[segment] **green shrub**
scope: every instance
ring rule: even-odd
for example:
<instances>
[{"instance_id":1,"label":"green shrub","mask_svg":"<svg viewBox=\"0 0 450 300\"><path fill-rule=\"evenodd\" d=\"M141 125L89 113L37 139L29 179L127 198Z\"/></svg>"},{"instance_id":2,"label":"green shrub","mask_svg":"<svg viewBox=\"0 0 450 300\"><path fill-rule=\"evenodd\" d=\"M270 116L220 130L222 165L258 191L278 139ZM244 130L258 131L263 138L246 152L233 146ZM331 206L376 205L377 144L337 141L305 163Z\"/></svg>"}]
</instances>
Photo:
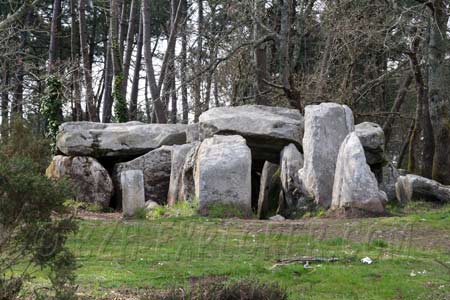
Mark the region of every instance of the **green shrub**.
<instances>
[{"instance_id":1,"label":"green shrub","mask_svg":"<svg viewBox=\"0 0 450 300\"><path fill-rule=\"evenodd\" d=\"M150 219L166 218L175 217L189 217L197 215L197 209L198 205L196 201L191 202L185 201L181 201L172 206L159 206L152 210L147 213L147 218Z\"/></svg>"},{"instance_id":2,"label":"green shrub","mask_svg":"<svg viewBox=\"0 0 450 300\"><path fill-rule=\"evenodd\" d=\"M26 282L31 280L31 272L35 269L40 269L46 273L51 284L50 289L41 289L35 292L35 296L41 299L72 299L74 295L73 281L74 282L75 259L65 246L67 237L76 231L77 227L73 220L67 216L67 209L63 202L72 195L65 181L54 182L46 178L43 174L43 158L38 156L38 151L31 151L32 143L36 142L35 146L46 144L42 140L35 138L27 127L22 124L17 131L13 130L17 135L12 134L5 145L0 145L0 299L14 299L22 292L22 288Z\"/></svg>"}]
</instances>

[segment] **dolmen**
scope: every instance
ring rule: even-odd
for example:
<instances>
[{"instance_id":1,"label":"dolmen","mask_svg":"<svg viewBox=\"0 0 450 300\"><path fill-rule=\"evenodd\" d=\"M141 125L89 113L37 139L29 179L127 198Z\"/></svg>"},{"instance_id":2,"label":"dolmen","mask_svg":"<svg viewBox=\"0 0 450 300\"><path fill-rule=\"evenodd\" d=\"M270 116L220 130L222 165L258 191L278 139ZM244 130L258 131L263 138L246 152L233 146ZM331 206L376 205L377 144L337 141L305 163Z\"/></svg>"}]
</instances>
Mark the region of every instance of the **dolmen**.
<instances>
[{"instance_id":1,"label":"dolmen","mask_svg":"<svg viewBox=\"0 0 450 300\"><path fill-rule=\"evenodd\" d=\"M222 210L238 211L241 217L257 216L263 220L278 215L288 218L298 217L312 207L320 207L332 213L371 216L383 215L386 202L396 195L395 184L399 176L384 176L393 166L388 164L384 152L384 135L380 126L374 123L362 123L355 126L352 112L348 106L330 102L307 106L303 117L298 110L285 108L254 105L213 108L203 113L196 124L148 124L137 122L106 124L87 122L69 122L61 125L56 143L58 152L47 171L48 176L55 179L67 178L74 184L77 200L122 210L124 217L132 217L138 209L150 209L160 205L172 206L185 201L197 204L199 214L209 215L213 208L220 206Z\"/></svg>"}]
</instances>

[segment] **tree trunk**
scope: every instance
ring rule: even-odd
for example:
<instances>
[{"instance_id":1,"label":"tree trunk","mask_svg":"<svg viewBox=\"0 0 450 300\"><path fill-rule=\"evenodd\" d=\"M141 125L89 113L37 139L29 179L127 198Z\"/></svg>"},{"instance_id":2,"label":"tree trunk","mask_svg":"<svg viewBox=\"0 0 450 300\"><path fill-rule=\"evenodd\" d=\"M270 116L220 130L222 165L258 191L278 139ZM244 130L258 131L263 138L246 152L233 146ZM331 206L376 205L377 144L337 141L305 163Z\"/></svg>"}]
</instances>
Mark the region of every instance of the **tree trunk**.
<instances>
[{"instance_id":1,"label":"tree trunk","mask_svg":"<svg viewBox=\"0 0 450 300\"><path fill-rule=\"evenodd\" d=\"M418 37L413 39L411 50L409 54L410 64L415 78L417 94L416 113L416 121L411 140L409 160L409 164L408 168L411 173L416 173L426 177L430 178L432 174L433 158L434 149L433 130L430 119L428 101L428 92L427 87L424 82L422 73L417 55L420 40ZM418 159L420 159L420 169L418 165Z\"/></svg>"},{"instance_id":2,"label":"tree trunk","mask_svg":"<svg viewBox=\"0 0 450 300\"><path fill-rule=\"evenodd\" d=\"M57 47L58 27L59 29L58 23L60 23L61 9L61 0L54 0L53 5L52 19L51 24L50 35L49 56L48 69L48 73L51 74L53 73L54 69L57 59L57 51L58 51Z\"/></svg>"},{"instance_id":3,"label":"tree trunk","mask_svg":"<svg viewBox=\"0 0 450 300\"><path fill-rule=\"evenodd\" d=\"M188 95L186 74L187 70L187 14L188 16L187 7L187 0L182 0L182 11L183 21L181 31L181 48L180 79L181 83L182 105L182 124L188 124L188 115L189 111L188 102Z\"/></svg>"},{"instance_id":4,"label":"tree trunk","mask_svg":"<svg viewBox=\"0 0 450 300\"><path fill-rule=\"evenodd\" d=\"M81 104L80 76L80 72L79 70L80 66L79 57L80 50L79 43L80 39L79 32L79 26L77 22L76 7L76 0L70 0L71 26L71 62L74 69L72 75L72 83L71 81L73 107L72 118L75 121L83 121L83 112Z\"/></svg>"},{"instance_id":5,"label":"tree trunk","mask_svg":"<svg viewBox=\"0 0 450 300\"><path fill-rule=\"evenodd\" d=\"M268 97L265 95L268 88L265 82L269 80L269 76L267 66L267 52L265 43L260 43L253 46L253 51L256 75L255 90L256 88L256 96L255 98L256 104L263 105L269 105ZM254 14L253 35L253 40L255 41L261 38L264 34L260 24L256 21L256 16L265 9L263 1L254 1L253 14Z\"/></svg>"},{"instance_id":6,"label":"tree trunk","mask_svg":"<svg viewBox=\"0 0 450 300\"><path fill-rule=\"evenodd\" d=\"M138 20L139 9L139 5L138 0L132 0L131 4L130 13L128 24L128 31L126 41L126 45L123 65L123 69L124 79L122 87L122 94L125 95L127 94L128 80L129 76L130 64L133 51L134 38L136 33L136 23Z\"/></svg>"},{"instance_id":7,"label":"tree trunk","mask_svg":"<svg viewBox=\"0 0 450 300\"><path fill-rule=\"evenodd\" d=\"M194 122L198 122L200 114L202 113L201 96L202 77L200 74L202 67L202 60L203 38L203 31L204 23L203 18L204 20L203 11L203 0L198 0L197 3L198 14L197 27L197 36L198 34L197 40L196 59L195 68L197 76L194 81L193 87L194 109Z\"/></svg>"},{"instance_id":8,"label":"tree trunk","mask_svg":"<svg viewBox=\"0 0 450 300\"><path fill-rule=\"evenodd\" d=\"M128 121L128 116L126 100L126 95L123 90L123 81L127 80L124 76L122 62L121 42L119 36L119 21L120 9L122 5L122 0L111 0L111 5L110 28L111 50L113 71L114 75L112 92L115 111L115 116L118 122L124 122Z\"/></svg>"},{"instance_id":9,"label":"tree trunk","mask_svg":"<svg viewBox=\"0 0 450 300\"><path fill-rule=\"evenodd\" d=\"M89 121L98 121L98 117L96 111L96 102L94 98L93 86L92 79L92 71L90 67L90 63L88 49L89 45L87 43L87 27L85 17L85 0L79 0L79 28L81 57L83 66L83 71L85 84L86 104L88 109Z\"/></svg>"},{"instance_id":10,"label":"tree trunk","mask_svg":"<svg viewBox=\"0 0 450 300\"><path fill-rule=\"evenodd\" d=\"M433 169L432 173L433 179L443 184L450 184L450 110L450 104L449 97L445 90L448 85L449 67L446 58L448 44L446 33L447 32L448 16L446 12L446 1L442 0L433 0L432 21L429 43L429 55L428 59L429 63L428 76L429 98L431 118L433 129L435 145L434 154Z\"/></svg>"},{"instance_id":11,"label":"tree trunk","mask_svg":"<svg viewBox=\"0 0 450 300\"><path fill-rule=\"evenodd\" d=\"M112 61L111 46L111 41L110 36L111 35L107 34L108 38L107 45L105 63L105 78L103 98L103 104L102 121L105 123L110 123L112 118L112 108L113 102L112 93L113 71Z\"/></svg>"},{"instance_id":12,"label":"tree trunk","mask_svg":"<svg viewBox=\"0 0 450 300\"><path fill-rule=\"evenodd\" d=\"M383 129L385 136L385 146L387 146L391 138L392 132L392 127L394 123L395 119L395 117L394 113L398 113L400 110L404 102L406 94L410 85L412 81L412 77L413 77L409 72L408 74L405 78L400 88L397 93L394 103L391 109L391 114L386 119L383 125Z\"/></svg>"},{"instance_id":13,"label":"tree trunk","mask_svg":"<svg viewBox=\"0 0 450 300\"><path fill-rule=\"evenodd\" d=\"M137 102L139 86L140 74L142 63L143 36L143 23L142 16L140 16L139 29L137 44L136 55L135 67L133 77L130 100L130 107L129 112L130 116L130 120L137 120Z\"/></svg>"},{"instance_id":14,"label":"tree trunk","mask_svg":"<svg viewBox=\"0 0 450 300\"><path fill-rule=\"evenodd\" d=\"M2 73L1 83L2 81L1 90L1 118L0 133L1 137L3 140L7 138L9 129L8 127L9 115L9 96L8 89L10 82L9 66L5 65Z\"/></svg>"},{"instance_id":15,"label":"tree trunk","mask_svg":"<svg viewBox=\"0 0 450 300\"><path fill-rule=\"evenodd\" d=\"M144 54L146 66L147 78L149 81L151 95L153 103L153 113L155 114L157 123L167 123L166 108L161 98L161 88L166 78L166 74L171 57L172 52L171 49L174 49L176 41L177 30L181 15L180 13L181 1L178 6L176 14L174 24L170 30L170 34L167 42L167 46L161 67L161 72L157 83L156 80L153 64L153 56L151 44L151 14L150 3L147 1L142 1L142 8L144 23Z\"/></svg>"}]
</instances>

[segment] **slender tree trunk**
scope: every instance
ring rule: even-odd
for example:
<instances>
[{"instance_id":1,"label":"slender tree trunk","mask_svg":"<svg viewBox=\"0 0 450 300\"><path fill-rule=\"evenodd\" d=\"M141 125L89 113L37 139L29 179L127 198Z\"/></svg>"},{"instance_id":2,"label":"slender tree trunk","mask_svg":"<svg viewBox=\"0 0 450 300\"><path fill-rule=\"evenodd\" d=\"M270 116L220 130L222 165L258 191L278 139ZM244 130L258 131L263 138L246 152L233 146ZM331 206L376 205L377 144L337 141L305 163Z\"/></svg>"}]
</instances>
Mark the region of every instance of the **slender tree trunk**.
<instances>
[{"instance_id":1,"label":"slender tree trunk","mask_svg":"<svg viewBox=\"0 0 450 300\"><path fill-rule=\"evenodd\" d=\"M215 103L215 107L219 107L220 105L219 96L219 92L218 79L219 81L217 74L214 74L214 86L213 91Z\"/></svg>"},{"instance_id":2,"label":"slender tree trunk","mask_svg":"<svg viewBox=\"0 0 450 300\"><path fill-rule=\"evenodd\" d=\"M107 45L105 65L105 79L103 99L103 110L102 119L104 123L110 123L112 118L112 107L113 103L112 92L113 72L112 60L111 47L111 41L108 37Z\"/></svg>"},{"instance_id":3,"label":"slender tree trunk","mask_svg":"<svg viewBox=\"0 0 450 300\"><path fill-rule=\"evenodd\" d=\"M125 122L128 120L128 116L126 100L126 95L123 90L123 81L125 80L123 70L122 60L121 43L119 35L119 21L120 9L122 5L122 0L111 0L111 5L110 28L111 50L112 59L112 63L114 75L112 93L113 97L113 101L115 105L115 115L118 122Z\"/></svg>"},{"instance_id":4,"label":"slender tree trunk","mask_svg":"<svg viewBox=\"0 0 450 300\"><path fill-rule=\"evenodd\" d=\"M48 67L48 71L51 75L53 73L55 65L57 61L57 55L58 47L57 49L58 28L59 28L58 24L60 23L61 9L61 0L54 0L53 5L53 9L51 25L50 34L49 57Z\"/></svg>"},{"instance_id":5,"label":"slender tree trunk","mask_svg":"<svg viewBox=\"0 0 450 300\"><path fill-rule=\"evenodd\" d=\"M142 6L144 25L144 54L146 66L147 77L149 81L150 91L153 103L153 111L156 117L156 121L159 123L167 123L166 108L161 98L161 88L163 85L165 79L172 53L171 49L174 49L176 41L177 30L181 15L180 12L181 3L178 5L174 25L172 26L168 40L166 49L161 67L161 72L157 83L153 66L153 56L151 44L151 14L150 3L147 1L143 1Z\"/></svg>"},{"instance_id":6,"label":"slender tree trunk","mask_svg":"<svg viewBox=\"0 0 450 300\"><path fill-rule=\"evenodd\" d=\"M429 43L429 58L428 81L430 110L435 143L433 169L432 171L433 179L443 184L450 184L450 102L449 96L445 89L448 85L449 71L449 65L446 59L448 49L447 28L449 16L447 13L446 5L447 1L443 0L433 0L432 21Z\"/></svg>"},{"instance_id":7,"label":"slender tree trunk","mask_svg":"<svg viewBox=\"0 0 450 300\"><path fill-rule=\"evenodd\" d=\"M414 77L409 73L407 74L405 78L397 93L394 103L391 109L391 114L386 119L383 125L383 129L385 136L385 146L387 146L391 138L392 132L392 127L394 123L395 119L395 117L394 113L398 113L400 110L403 104L409 87L412 81L412 77Z\"/></svg>"},{"instance_id":8,"label":"slender tree trunk","mask_svg":"<svg viewBox=\"0 0 450 300\"><path fill-rule=\"evenodd\" d=\"M170 81L170 88L171 86L170 93L171 105L170 118L170 122L175 125L177 121L177 112L178 114L177 104L178 98L177 100L176 84L176 80L175 57L175 46L168 50L170 51L170 61L168 65L169 71L169 76L168 80ZM181 5L180 0L171 0L171 28L177 27L176 20L176 16L179 6ZM181 11L180 14L181 16Z\"/></svg>"},{"instance_id":9,"label":"slender tree trunk","mask_svg":"<svg viewBox=\"0 0 450 300\"><path fill-rule=\"evenodd\" d=\"M130 120L137 120L137 102L139 86L140 75L140 71L142 66L142 60L143 38L143 21L141 15L139 25L139 30L137 44L136 57L135 66L131 91L130 102L130 107L129 112L130 116Z\"/></svg>"},{"instance_id":10,"label":"slender tree trunk","mask_svg":"<svg viewBox=\"0 0 450 300\"><path fill-rule=\"evenodd\" d=\"M182 123L187 125L188 121L189 108L188 103L188 94L186 74L187 72L187 13L188 15L187 8L187 0L181 0L182 2L183 21L181 31L181 47L180 78L181 83L182 105Z\"/></svg>"},{"instance_id":11,"label":"slender tree trunk","mask_svg":"<svg viewBox=\"0 0 450 300\"><path fill-rule=\"evenodd\" d=\"M138 22L139 6L139 0L132 0L131 4L130 13L128 24L128 31L126 41L126 45L123 65L123 69L124 79L122 87L122 94L126 95L127 93L128 82L131 58L132 57L134 40L136 32L136 22Z\"/></svg>"},{"instance_id":12,"label":"slender tree trunk","mask_svg":"<svg viewBox=\"0 0 450 300\"><path fill-rule=\"evenodd\" d=\"M291 90L289 79L290 73L289 46L290 40L289 32L290 34L290 17L291 5L290 0L280 0L281 15L281 19L280 26L281 24L280 33L279 44L280 64L281 68L280 72L283 85L286 90Z\"/></svg>"},{"instance_id":13,"label":"slender tree trunk","mask_svg":"<svg viewBox=\"0 0 450 300\"><path fill-rule=\"evenodd\" d=\"M202 60L203 38L204 17L203 12L203 0L197 0L197 12L198 14L197 25L198 30L197 37L196 61L195 66L196 73L200 74L202 67ZM194 122L198 122L200 114L202 113L201 92L202 80L202 75L197 75L197 78L195 78L193 86L194 110Z\"/></svg>"},{"instance_id":14,"label":"slender tree trunk","mask_svg":"<svg viewBox=\"0 0 450 300\"><path fill-rule=\"evenodd\" d=\"M8 90L10 82L9 66L6 63L3 69L1 81L2 83L0 87L1 87L1 118L2 118L0 127L0 131L1 139L5 140L8 136L9 127L8 129L9 113L9 95Z\"/></svg>"},{"instance_id":15,"label":"slender tree trunk","mask_svg":"<svg viewBox=\"0 0 450 300\"><path fill-rule=\"evenodd\" d=\"M80 48L79 43L80 39L79 30L79 25L77 21L76 6L76 0L70 0L71 26L71 62L74 69L72 74L72 78L71 87L72 88L73 106L72 119L75 121L83 121L83 112L81 104L80 76L80 70L79 72L80 65L79 58Z\"/></svg>"},{"instance_id":16,"label":"slender tree trunk","mask_svg":"<svg viewBox=\"0 0 450 300\"><path fill-rule=\"evenodd\" d=\"M265 82L269 80L269 76L267 66L267 52L265 43L259 43L258 45L254 45L253 52L256 74L256 80L255 84L256 94L256 99L255 97L256 104L263 105L269 105L269 101L265 93L268 88ZM258 16L261 12L265 10L263 2L255 0L254 3L253 12L254 16L253 33L253 40L255 41L261 38L264 33L262 29L260 24L256 20L256 16Z\"/></svg>"},{"instance_id":17,"label":"slender tree trunk","mask_svg":"<svg viewBox=\"0 0 450 300\"><path fill-rule=\"evenodd\" d=\"M417 96L416 123L411 140L413 144L410 145L410 158L409 171L418 173L422 176L429 178L432 176L433 156L434 150L433 129L431 123L429 112L428 97L428 92L427 87L424 81L417 54L420 40L419 38L415 38L412 43L411 51L409 55L411 68L413 72L416 84ZM420 170L417 165L417 159L420 159Z\"/></svg>"},{"instance_id":18,"label":"slender tree trunk","mask_svg":"<svg viewBox=\"0 0 450 300\"><path fill-rule=\"evenodd\" d=\"M85 17L85 0L79 0L78 4L79 12L79 26L81 58L82 60L85 85L86 103L88 111L89 119L91 121L98 121L98 119L94 96L92 78L92 71L90 67L90 63L88 50L87 37L87 27Z\"/></svg>"}]
</instances>

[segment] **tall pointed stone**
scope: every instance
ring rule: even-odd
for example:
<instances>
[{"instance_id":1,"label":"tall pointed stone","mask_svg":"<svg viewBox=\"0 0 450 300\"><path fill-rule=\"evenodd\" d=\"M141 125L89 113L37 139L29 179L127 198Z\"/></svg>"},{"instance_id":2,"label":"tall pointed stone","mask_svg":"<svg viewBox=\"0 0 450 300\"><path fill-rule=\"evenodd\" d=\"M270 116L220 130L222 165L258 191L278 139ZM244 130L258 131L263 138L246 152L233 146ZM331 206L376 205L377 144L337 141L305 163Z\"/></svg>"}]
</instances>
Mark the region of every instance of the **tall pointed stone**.
<instances>
[{"instance_id":1,"label":"tall pointed stone","mask_svg":"<svg viewBox=\"0 0 450 300\"><path fill-rule=\"evenodd\" d=\"M384 211L384 205L387 201L386 195L383 191L379 190L377 179L367 163L363 147L356 133L353 132L348 135L341 145L337 161L333 190L333 195L331 209L336 210L341 209L349 211L359 211L371 214L382 214Z\"/></svg>"},{"instance_id":2,"label":"tall pointed stone","mask_svg":"<svg viewBox=\"0 0 450 300\"><path fill-rule=\"evenodd\" d=\"M319 105L310 105L305 108L305 130L303 139L304 161L304 166L299 173L299 177L306 189L314 198L316 203L325 208L329 207L331 203L336 163L340 145L347 135L354 130L354 123L352 111L347 106L334 103L323 103Z\"/></svg>"}]
</instances>

